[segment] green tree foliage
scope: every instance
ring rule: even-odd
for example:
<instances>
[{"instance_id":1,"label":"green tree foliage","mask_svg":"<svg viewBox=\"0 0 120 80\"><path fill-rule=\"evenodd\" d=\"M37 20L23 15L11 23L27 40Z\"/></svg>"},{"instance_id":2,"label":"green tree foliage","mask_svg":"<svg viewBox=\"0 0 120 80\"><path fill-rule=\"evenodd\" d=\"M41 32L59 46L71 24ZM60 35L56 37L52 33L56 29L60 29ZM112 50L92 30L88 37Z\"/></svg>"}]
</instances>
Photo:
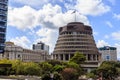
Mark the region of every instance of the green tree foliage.
<instances>
[{"instance_id":1,"label":"green tree foliage","mask_svg":"<svg viewBox=\"0 0 120 80\"><path fill-rule=\"evenodd\" d=\"M25 66L24 70L26 75L40 75L40 70L41 72L40 67L35 63L31 62Z\"/></svg>"},{"instance_id":2,"label":"green tree foliage","mask_svg":"<svg viewBox=\"0 0 120 80\"><path fill-rule=\"evenodd\" d=\"M63 80L62 75L60 73L56 72L54 72L53 75L53 80Z\"/></svg>"},{"instance_id":3,"label":"green tree foliage","mask_svg":"<svg viewBox=\"0 0 120 80\"><path fill-rule=\"evenodd\" d=\"M64 66L60 65L55 65L52 69L53 72L61 72L64 68Z\"/></svg>"},{"instance_id":4,"label":"green tree foliage","mask_svg":"<svg viewBox=\"0 0 120 80\"><path fill-rule=\"evenodd\" d=\"M78 64L79 64L83 63L86 59L86 58L82 53L78 52L76 52L72 58L71 57L70 62L74 62Z\"/></svg>"},{"instance_id":5,"label":"green tree foliage","mask_svg":"<svg viewBox=\"0 0 120 80\"><path fill-rule=\"evenodd\" d=\"M79 69L81 67L79 65L73 62L67 62L66 67L69 68Z\"/></svg>"},{"instance_id":6,"label":"green tree foliage","mask_svg":"<svg viewBox=\"0 0 120 80\"><path fill-rule=\"evenodd\" d=\"M120 62L109 61L105 61L96 69L91 71L91 74L90 72L89 76L93 77L96 76L104 78L102 79L105 80L113 80L119 75L120 69Z\"/></svg>"},{"instance_id":7,"label":"green tree foliage","mask_svg":"<svg viewBox=\"0 0 120 80\"><path fill-rule=\"evenodd\" d=\"M116 76L118 76L118 71L116 66L116 62L104 61L106 62L104 62L99 66L101 67L98 67L97 71L100 76L101 76L106 80L111 80L115 79Z\"/></svg>"},{"instance_id":8,"label":"green tree foliage","mask_svg":"<svg viewBox=\"0 0 120 80\"><path fill-rule=\"evenodd\" d=\"M5 64L10 63L8 64L12 64L12 67L4 67L0 68L0 72L1 74L0 75L40 75L40 72L41 70L38 64L37 63L29 62L23 62L19 60L10 60L2 59L4 60L0 60L0 63Z\"/></svg>"},{"instance_id":9,"label":"green tree foliage","mask_svg":"<svg viewBox=\"0 0 120 80\"><path fill-rule=\"evenodd\" d=\"M47 62L53 66L58 65L62 65L62 62L57 60L47 60L49 61L45 61Z\"/></svg>"},{"instance_id":10,"label":"green tree foliage","mask_svg":"<svg viewBox=\"0 0 120 80\"><path fill-rule=\"evenodd\" d=\"M46 73L42 75L42 80L50 80L51 79L50 74L51 73Z\"/></svg>"},{"instance_id":11,"label":"green tree foliage","mask_svg":"<svg viewBox=\"0 0 120 80\"><path fill-rule=\"evenodd\" d=\"M41 74L44 74L52 71L53 66L47 62L41 62L43 63L39 63L39 65L41 69Z\"/></svg>"},{"instance_id":12,"label":"green tree foliage","mask_svg":"<svg viewBox=\"0 0 120 80\"><path fill-rule=\"evenodd\" d=\"M72 62L67 62L66 67L67 68L71 68L76 69L79 75L83 74L83 70L79 64Z\"/></svg>"},{"instance_id":13,"label":"green tree foliage","mask_svg":"<svg viewBox=\"0 0 120 80\"><path fill-rule=\"evenodd\" d=\"M12 60L11 62L12 66L12 70L11 74L17 74L15 75L22 74L24 73L24 69L21 61L19 60Z\"/></svg>"},{"instance_id":14,"label":"green tree foliage","mask_svg":"<svg viewBox=\"0 0 120 80\"><path fill-rule=\"evenodd\" d=\"M50 74L54 74L54 75L53 79L56 80L77 80L77 79L81 72L81 69L80 65L72 61L68 62L62 62L54 60L37 63L31 62L23 62L19 60L12 60L2 59L4 60L0 60L0 63L3 64L12 64L12 66L8 68L6 66L6 68L4 67L0 68L0 75L34 75L41 76L42 78L42 80L49 80L50 78ZM66 79L63 79L64 78Z\"/></svg>"},{"instance_id":15,"label":"green tree foliage","mask_svg":"<svg viewBox=\"0 0 120 80\"><path fill-rule=\"evenodd\" d=\"M87 73L87 78L91 78L96 79L96 75L95 74L91 72L92 73Z\"/></svg>"},{"instance_id":16,"label":"green tree foliage","mask_svg":"<svg viewBox=\"0 0 120 80\"><path fill-rule=\"evenodd\" d=\"M5 66L7 67L0 67L0 75L9 75L11 71L11 69L13 68L9 67ZM2 59L1 61L0 59L0 64L2 65L7 64L11 64L11 62L10 61L6 59Z\"/></svg>"},{"instance_id":17,"label":"green tree foliage","mask_svg":"<svg viewBox=\"0 0 120 80\"><path fill-rule=\"evenodd\" d=\"M8 68L2 68L4 67L0 68L0 75L7 75L8 73Z\"/></svg>"}]
</instances>

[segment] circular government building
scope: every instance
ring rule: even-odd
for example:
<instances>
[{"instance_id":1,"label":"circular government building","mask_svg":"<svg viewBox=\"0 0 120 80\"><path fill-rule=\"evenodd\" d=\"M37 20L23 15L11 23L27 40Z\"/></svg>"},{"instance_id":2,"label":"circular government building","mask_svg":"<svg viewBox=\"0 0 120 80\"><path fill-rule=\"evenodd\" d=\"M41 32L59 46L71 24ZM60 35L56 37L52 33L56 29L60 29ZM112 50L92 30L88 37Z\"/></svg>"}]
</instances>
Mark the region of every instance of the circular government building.
<instances>
[{"instance_id":1,"label":"circular government building","mask_svg":"<svg viewBox=\"0 0 120 80\"><path fill-rule=\"evenodd\" d=\"M59 36L53 52L53 59L63 61L67 61L74 56L74 53L78 51L86 56L86 62L98 62L100 57L100 55L96 46L93 36L92 32L92 28L91 27L80 22L72 22L70 23L69 23L65 26L59 28Z\"/></svg>"}]
</instances>

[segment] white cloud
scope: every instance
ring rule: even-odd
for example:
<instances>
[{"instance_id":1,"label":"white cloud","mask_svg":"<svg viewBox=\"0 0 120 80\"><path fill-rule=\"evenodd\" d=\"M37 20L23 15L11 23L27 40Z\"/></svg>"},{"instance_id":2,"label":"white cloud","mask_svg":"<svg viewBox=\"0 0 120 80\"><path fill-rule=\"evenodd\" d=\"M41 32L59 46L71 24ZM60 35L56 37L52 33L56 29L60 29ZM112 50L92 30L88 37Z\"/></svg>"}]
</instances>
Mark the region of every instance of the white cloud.
<instances>
[{"instance_id":1,"label":"white cloud","mask_svg":"<svg viewBox=\"0 0 120 80\"><path fill-rule=\"evenodd\" d=\"M75 7L80 13L87 15L94 15L92 16L100 15L109 11L110 11L110 6L106 5L101 1L103 0L77 0Z\"/></svg>"},{"instance_id":2,"label":"white cloud","mask_svg":"<svg viewBox=\"0 0 120 80\"><path fill-rule=\"evenodd\" d=\"M67 13L62 13L62 11L61 7L57 5L53 6L50 4L46 4L48 5L44 5L42 9L38 10L36 10L28 6L26 6L19 8L11 8L9 9L8 18L8 25L17 27L19 29L23 30L28 29L32 29L39 25L44 26L42 27L54 28L54 29L58 27L62 26L68 23L69 22L75 21L74 20L74 14L71 14L71 11L65 12ZM84 24L89 24L89 22L86 16L82 15L81 15L77 13L76 15L78 16L77 19L77 21L80 21L86 23Z\"/></svg>"},{"instance_id":3,"label":"white cloud","mask_svg":"<svg viewBox=\"0 0 120 80\"><path fill-rule=\"evenodd\" d=\"M31 42L30 41L26 36L24 36L20 37L13 38L9 41L16 43L14 44L22 47L25 48L31 48L27 45Z\"/></svg>"},{"instance_id":4,"label":"white cloud","mask_svg":"<svg viewBox=\"0 0 120 80\"><path fill-rule=\"evenodd\" d=\"M113 27L112 23L109 21L104 22L111 28Z\"/></svg>"},{"instance_id":5,"label":"white cloud","mask_svg":"<svg viewBox=\"0 0 120 80\"><path fill-rule=\"evenodd\" d=\"M47 33L48 29L46 28L41 28L43 29L39 29L36 33L38 36L43 37L47 36Z\"/></svg>"},{"instance_id":6,"label":"white cloud","mask_svg":"<svg viewBox=\"0 0 120 80\"><path fill-rule=\"evenodd\" d=\"M54 30L45 28L43 28L39 30L35 33L39 36L43 36L42 38L38 38L38 39L34 41L36 42L40 42L41 41L50 46L50 54L52 52L55 46L56 40L57 42L58 34L58 30Z\"/></svg>"},{"instance_id":7,"label":"white cloud","mask_svg":"<svg viewBox=\"0 0 120 80\"><path fill-rule=\"evenodd\" d=\"M8 25L16 27L19 29L25 30L26 29L31 29L35 27L36 27L37 23L36 22L36 10L35 10L28 6L25 6L21 8L9 8L8 15Z\"/></svg>"},{"instance_id":8,"label":"white cloud","mask_svg":"<svg viewBox=\"0 0 120 80\"><path fill-rule=\"evenodd\" d=\"M74 14L70 14L72 13L72 11L68 11L64 13L62 13L62 8L61 7L57 5L53 6L50 4L46 5L45 5L42 10L40 10L38 14L39 18L39 21L38 22L42 24L42 26L51 28L55 28L60 27L67 24L69 22L73 22L75 17ZM77 19L75 20L80 21L86 23L84 24L89 24L89 22L86 16L82 15L81 16L78 12L76 15L77 15Z\"/></svg>"},{"instance_id":9,"label":"white cloud","mask_svg":"<svg viewBox=\"0 0 120 80\"><path fill-rule=\"evenodd\" d=\"M115 14L112 16L116 19L120 20L120 14Z\"/></svg>"},{"instance_id":10,"label":"white cloud","mask_svg":"<svg viewBox=\"0 0 120 80\"><path fill-rule=\"evenodd\" d=\"M116 40L120 40L120 31L116 32L114 32L111 34L112 38Z\"/></svg>"},{"instance_id":11,"label":"white cloud","mask_svg":"<svg viewBox=\"0 0 120 80\"><path fill-rule=\"evenodd\" d=\"M110 46L108 43L103 40L98 40L97 45L98 49L100 47L106 46Z\"/></svg>"},{"instance_id":12,"label":"white cloud","mask_svg":"<svg viewBox=\"0 0 120 80\"><path fill-rule=\"evenodd\" d=\"M39 41L39 40L44 42L49 45L50 45L50 51L52 51L54 47L56 40L58 36L57 32L59 27L66 25L67 23L75 21L74 18L75 20L75 14L71 14L72 12L71 10L64 13L62 12L62 8L58 5L54 5L54 6L50 4L45 4L47 5L44 5L42 9L38 10L36 10L28 6L20 7L22 8L13 8L9 9L8 18L8 25L16 27L19 29L24 30L28 29L35 30L33 29L37 27L35 26L40 26L40 27L36 33L32 35L37 36L37 41ZM76 13L76 21L79 21L85 23L87 25L89 25L89 21L87 17L78 13ZM28 45L23 45L26 46ZM34 30L33 32L35 32Z\"/></svg>"}]
</instances>

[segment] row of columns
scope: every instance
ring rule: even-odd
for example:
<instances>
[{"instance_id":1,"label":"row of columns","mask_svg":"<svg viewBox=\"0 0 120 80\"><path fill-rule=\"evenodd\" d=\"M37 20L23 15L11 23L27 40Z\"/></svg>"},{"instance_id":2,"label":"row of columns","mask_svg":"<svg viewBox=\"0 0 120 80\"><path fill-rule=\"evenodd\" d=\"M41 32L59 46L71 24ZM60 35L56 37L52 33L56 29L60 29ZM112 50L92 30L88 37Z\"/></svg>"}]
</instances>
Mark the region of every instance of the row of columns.
<instances>
[{"instance_id":1,"label":"row of columns","mask_svg":"<svg viewBox=\"0 0 120 80\"><path fill-rule=\"evenodd\" d=\"M66 61L70 60L74 55L75 54L53 54L53 59ZM99 59L99 55L95 54L85 54L86 58L86 61L98 61Z\"/></svg>"}]
</instances>

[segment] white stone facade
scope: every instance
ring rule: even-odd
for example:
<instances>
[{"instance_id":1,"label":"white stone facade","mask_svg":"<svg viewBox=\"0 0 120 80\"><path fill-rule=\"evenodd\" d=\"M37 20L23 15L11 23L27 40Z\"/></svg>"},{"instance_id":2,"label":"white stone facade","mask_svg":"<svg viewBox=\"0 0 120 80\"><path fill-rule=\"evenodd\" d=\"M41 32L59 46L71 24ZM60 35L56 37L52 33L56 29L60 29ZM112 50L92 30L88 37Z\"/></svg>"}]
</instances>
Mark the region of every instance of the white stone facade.
<instances>
[{"instance_id":1,"label":"white stone facade","mask_svg":"<svg viewBox=\"0 0 120 80\"><path fill-rule=\"evenodd\" d=\"M102 63L104 61L117 61L117 49L114 47L105 46L100 48L99 47L99 51L101 54L101 59Z\"/></svg>"},{"instance_id":2,"label":"white stone facade","mask_svg":"<svg viewBox=\"0 0 120 80\"><path fill-rule=\"evenodd\" d=\"M19 59L23 61L24 62L31 62L29 61L35 62L39 62L47 60L48 54L46 51L40 50L37 51L23 48L19 46L17 46L13 44L10 42L7 44L6 44L5 48L5 52L3 56L3 58L5 58L10 60L14 60Z\"/></svg>"}]
</instances>

